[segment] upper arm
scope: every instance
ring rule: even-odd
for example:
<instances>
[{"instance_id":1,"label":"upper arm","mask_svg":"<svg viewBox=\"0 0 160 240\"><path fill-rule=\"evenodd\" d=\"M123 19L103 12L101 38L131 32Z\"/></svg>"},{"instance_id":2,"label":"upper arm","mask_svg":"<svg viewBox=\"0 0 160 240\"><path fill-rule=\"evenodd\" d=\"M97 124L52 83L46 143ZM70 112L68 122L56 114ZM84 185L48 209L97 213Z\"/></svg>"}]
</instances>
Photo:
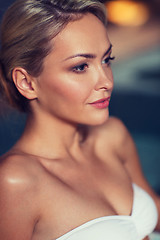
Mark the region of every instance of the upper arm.
<instances>
[{"instance_id":1,"label":"upper arm","mask_svg":"<svg viewBox=\"0 0 160 240\"><path fill-rule=\"evenodd\" d=\"M15 166L0 167L0 239L11 240L30 240L32 236L33 231L36 220L36 210L34 196L32 188L32 184L29 183L30 180L22 173L24 172L19 172L15 171ZM17 170L21 170L20 168Z\"/></svg>"},{"instance_id":2,"label":"upper arm","mask_svg":"<svg viewBox=\"0 0 160 240\"><path fill-rule=\"evenodd\" d=\"M116 155L117 158L117 155L126 169L132 181L141 187L145 190L151 195L155 202L157 206L159 214L159 225L157 229L159 229L160 231L160 197L156 195L156 194L149 185L143 173L140 162L137 150L134 142L129 132L125 126L122 122L122 121L114 117L110 117L108 121L103 125L100 127L95 128L93 132L96 140L96 145L95 149L97 154L98 152L98 156L104 159L104 155L107 156L108 151L110 151Z\"/></svg>"},{"instance_id":3,"label":"upper arm","mask_svg":"<svg viewBox=\"0 0 160 240\"><path fill-rule=\"evenodd\" d=\"M122 140L120 146L121 155L124 163L125 168L126 168L129 175L134 183L135 183L141 187L151 195L155 202L156 203L159 214L159 221L160 219L160 198L153 190L146 179L143 173L143 171L140 162L139 156L137 151L136 146L133 139L128 131L125 126L121 123L122 124L121 128ZM157 230L160 230L160 220L159 223L157 226Z\"/></svg>"},{"instance_id":4,"label":"upper arm","mask_svg":"<svg viewBox=\"0 0 160 240\"><path fill-rule=\"evenodd\" d=\"M124 165L132 180L132 181L140 186L152 195L153 194L154 194L145 177L141 166L139 157L135 143L132 137L125 126L123 124L122 126L123 129L122 132L121 151L121 155L123 160Z\"/></svg>"}]
</instances>

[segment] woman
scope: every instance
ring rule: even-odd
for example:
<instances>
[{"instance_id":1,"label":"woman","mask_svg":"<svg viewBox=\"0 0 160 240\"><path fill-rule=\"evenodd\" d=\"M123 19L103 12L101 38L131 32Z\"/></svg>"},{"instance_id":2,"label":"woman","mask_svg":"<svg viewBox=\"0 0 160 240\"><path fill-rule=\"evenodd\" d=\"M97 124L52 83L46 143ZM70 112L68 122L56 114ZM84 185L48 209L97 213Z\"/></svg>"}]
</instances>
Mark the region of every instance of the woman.
<instances>
[{"instance_id":1,"label":"woman","mask_svg":"<svg viewBox=\"0 0 160 240\"><path fill-rule=\"evenodd\" d=\"M108 108L113 86L113 78L110 63L112 59L112 47L106 32L106 19L103 5L96 1L84 0L59 1L53 0L18 0L9 8L3 19L1 35L1 91L12 105L28 113L26 126L20 139L9 152L1 157L0 176L0 210L1 214L0 231L0 239L9 240L62 240L66 239L71 240L108 240L133 240L148 239L148 235L156 228L160 229L158 222L158 211L160 214L160 200L148 185L142 173L134 144L128 132L122 123L117 118L109 118Z\"/></svg>"}]
</instances>

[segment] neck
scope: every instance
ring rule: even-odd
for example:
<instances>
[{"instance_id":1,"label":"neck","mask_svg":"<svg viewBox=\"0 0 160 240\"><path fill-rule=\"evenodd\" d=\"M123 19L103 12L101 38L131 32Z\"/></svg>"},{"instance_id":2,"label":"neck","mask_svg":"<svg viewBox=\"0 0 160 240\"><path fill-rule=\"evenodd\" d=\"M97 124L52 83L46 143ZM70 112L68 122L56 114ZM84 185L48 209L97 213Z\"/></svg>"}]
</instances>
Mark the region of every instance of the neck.
<instances>
[{"instance_id":1,"label":"neck","mask_svg":"<svg viewBox=\"0 0 160 240\"><path fill-rule=\"evenodd\" d=\"M80 138L80 133L79 133L77 124L62 121L62 120L48 116L43 115L41 117L33 115L29 115L27 120L25 129L23 134L21 138L17 144L16 144L15 148L17 147L23 151L33 155L35 155L43 157L52 159L53 158L59 158L66 157L78 144L79 146Z\"/></svg>"}]
</instances>

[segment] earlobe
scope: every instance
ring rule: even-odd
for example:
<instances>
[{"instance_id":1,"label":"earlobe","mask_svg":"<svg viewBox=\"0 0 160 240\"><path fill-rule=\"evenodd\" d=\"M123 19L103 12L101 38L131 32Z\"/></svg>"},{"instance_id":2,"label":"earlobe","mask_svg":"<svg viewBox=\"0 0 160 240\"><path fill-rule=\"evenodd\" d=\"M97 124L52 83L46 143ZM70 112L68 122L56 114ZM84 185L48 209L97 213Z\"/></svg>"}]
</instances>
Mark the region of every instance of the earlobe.
<instances>
[{"instance_id":1,"label":"earlobe","mask_svg":"<svg viewBox=\"0 0 160 240\"><path fill-rule=\"evenodd\" d=\"M24 69L19 67L18 69L18 67L16 68L12 71L12 78L17 89L22 95L28 99L35 99L37 97L36 94L33 84L33 79Z\"/></svg>"}]
</instances>

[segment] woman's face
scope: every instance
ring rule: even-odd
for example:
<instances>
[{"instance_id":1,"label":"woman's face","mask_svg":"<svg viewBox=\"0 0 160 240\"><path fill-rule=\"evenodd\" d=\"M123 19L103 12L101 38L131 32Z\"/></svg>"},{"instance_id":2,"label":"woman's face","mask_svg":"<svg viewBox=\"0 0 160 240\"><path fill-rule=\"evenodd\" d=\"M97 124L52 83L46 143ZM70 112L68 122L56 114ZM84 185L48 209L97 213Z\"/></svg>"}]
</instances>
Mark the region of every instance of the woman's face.
<instances>
[{"instance_id":1,"label":"woman's face","mask_svg":"<svg viewBox=\"0 0 160 240\"><path fill-rule=\"evenodd\" d=\"M104 26L98 18L91 14L88 14L79 20L70 23L52 40L53 46L53 51L44 59L44 69L41 75L37 79L37 102L41 110L45 111L58 119L76 123L93 125L102 124L108 117L108 106L113 86L113 80L112 71L110 66L111 50L111 45Z\"/></svg>"}]
</instances>

